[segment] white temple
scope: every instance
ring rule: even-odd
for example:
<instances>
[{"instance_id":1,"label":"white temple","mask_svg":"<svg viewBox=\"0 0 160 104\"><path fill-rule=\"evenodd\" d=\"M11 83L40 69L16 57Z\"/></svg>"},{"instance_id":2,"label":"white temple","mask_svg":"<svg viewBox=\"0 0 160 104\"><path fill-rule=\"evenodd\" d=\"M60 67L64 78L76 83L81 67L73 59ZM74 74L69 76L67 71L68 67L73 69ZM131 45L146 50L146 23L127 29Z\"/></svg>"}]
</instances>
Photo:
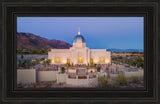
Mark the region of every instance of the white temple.
<instances>
[{"instance_id":1,"label":"white temple","mask_svg":"<svg viewBox=\"0 0 160 104\"><path fill-rule=\"evenodd\" d=\"M68 49L50 49L52 50L48 52L48 59L51 59L51 63L54 64L74 64L72 65L81 64L89 65L94 64L107 64L111 62L111 52L107 52L106 49L90 49L87 47L86 46L85 40L83 36L81 35L80 30L80 28L78 34L79 35L76 35L73 42L73 46Z\"/></svg>"}]
</instances>

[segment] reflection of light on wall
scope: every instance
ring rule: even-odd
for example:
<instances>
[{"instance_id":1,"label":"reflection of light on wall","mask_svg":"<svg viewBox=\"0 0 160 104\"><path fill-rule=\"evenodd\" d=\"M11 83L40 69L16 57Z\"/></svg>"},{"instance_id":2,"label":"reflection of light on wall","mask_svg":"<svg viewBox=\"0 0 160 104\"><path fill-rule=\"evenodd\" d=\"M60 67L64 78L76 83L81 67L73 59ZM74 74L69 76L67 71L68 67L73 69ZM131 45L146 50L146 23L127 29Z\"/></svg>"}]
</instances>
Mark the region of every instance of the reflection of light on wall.
<instances>
[{"instance_id":1,"label":"reflection of light on wall","mask_svg":"<svg viewBox=\"0 0 160 104\"><path fill-rule=\"evenodd\" d=\"M99 57L99 62L105 62L105 58L101 57L100 59Z\"/></svg>"},{"instance_id":2,"label":"reflection of light on wall","mask_svg":"<svg viewBox=\"0 0 160 104\"><path fill-rule=\"evenodd\" d=\"M54 64L54 59L52 59L51 62L51 64Z\"/></svg>"},{"instance_id":3,"label":"reflection of light on wall","mask_svg":"<svg viewBox=\"0 0 160 104\"><path fill-rule=\"evenodd\" d=\"M62 64L66 64L67 63L67 59L62 59Z\"/></svg>"},{"instance_id":4,"label":"reflection of light on wall","mask_svg":"<svg viewBox=\"0 0 160 104\"><path fill-rule=\"evenodd\" d=\"M107 60L104 62L109 63L110 63L110 60Z\"/></svg>"},{"instance_id":5,"label":"reflection of light on wall","mask_svg":"<svg viewBox=\"0 0 160 104\"><path fill-rule=\"evenodd\" d=\"M94 59L94 63L98 63L100 61L98 59Z\"/></svg>"}]
</instances>

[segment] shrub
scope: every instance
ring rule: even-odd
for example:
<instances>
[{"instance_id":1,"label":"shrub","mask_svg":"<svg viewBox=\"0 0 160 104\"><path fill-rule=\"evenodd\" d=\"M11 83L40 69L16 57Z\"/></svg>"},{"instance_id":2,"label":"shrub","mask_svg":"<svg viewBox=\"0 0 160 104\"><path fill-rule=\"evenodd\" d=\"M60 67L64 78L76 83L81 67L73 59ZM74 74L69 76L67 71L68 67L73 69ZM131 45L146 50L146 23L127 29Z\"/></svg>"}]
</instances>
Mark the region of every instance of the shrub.
<instances>
[{"instance_id":1,"label":"shrub","mask_svg":"<svg viewBox=\"0 0 160 104\"><path fill-rule=\"evenodd\" d=\"M101 67L99 65L97 68L98 73L99 72L100 72Z\"/></svg>"},{"instance_id":2,"label":"shrub","mask_svg":"<svg viewBox=\"0 0 160 104\"><path fill-rule=\"evenodd\" d=\"M98 87L106 88L110 88L113 87L112 85L108 83L108 81L105 76L101 77L98 77Z\"/></svg>"},{"instance_id":3,"label":"shrub","mask_svg":"<svg viewBox=\"0 0 160 104\"><path fill-rule=\"evenodd\" d=\"M65 68L63 67L61 67L61 73L64 74L65 72Z\"/></svg>"},{"instance_id":4,"label":"shrub","mask_svg":"<svg viewBox=\"0 0 160 104\"><path fill-rule=\"evenodd\" d=\"M48 84L51 85L52 83L52 81L49 81Z\"/></svg>"},{"instance_id":5,"label":"shrub","mask_svg":"<svg viewBox=\"0 0 160 104\"><path fill-rule=\"evenodd\" d=\"M116 65L116 71L118 71L119 67L120 66Z\"/></svg>"},{"instance_id":6,"label":"shrub","mask_svg":"<svg viewBox=\"0 0 160 104\"><path fill-rule=\"evenodd\" d=\"M140 81L138 76L132 76L132 82L135 83L139 83Z\"/></svg>"},{"instance_id":7,"label":"shrub","mask_svg":"<svg viewBox=\"0 0 160 104\"><path fill-rule=\"evenodd\" d=\"M116 76L116 81L118 85L127 85L128 84L127 79L127 78L123 73L119 73L117 77Z\"/></svg>"}]
</instances>

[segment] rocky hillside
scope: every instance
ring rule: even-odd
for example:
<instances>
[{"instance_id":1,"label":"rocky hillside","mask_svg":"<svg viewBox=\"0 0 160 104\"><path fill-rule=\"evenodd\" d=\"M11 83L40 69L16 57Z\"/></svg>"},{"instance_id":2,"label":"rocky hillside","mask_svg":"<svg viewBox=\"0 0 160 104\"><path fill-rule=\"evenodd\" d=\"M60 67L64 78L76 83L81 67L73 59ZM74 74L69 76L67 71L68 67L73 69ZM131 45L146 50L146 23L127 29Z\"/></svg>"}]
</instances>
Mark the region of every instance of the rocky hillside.
<instances>
[{"instance_id":1,"label":"rocky hillside","mask_svg":"<svg viewBox=\"0 0 160 104\"><path fill-rule=\"evenodd\" d=\"M34 49L38 50L45 49L49 49L53 48L60 49L67 49L73 45L70 45L70 44L63 41L52 39L53 40L49 40L45 38L43 38L39 36L33 35L35 34L27 33L17 33L17 49Z\"/></svg>"}]
</instances>

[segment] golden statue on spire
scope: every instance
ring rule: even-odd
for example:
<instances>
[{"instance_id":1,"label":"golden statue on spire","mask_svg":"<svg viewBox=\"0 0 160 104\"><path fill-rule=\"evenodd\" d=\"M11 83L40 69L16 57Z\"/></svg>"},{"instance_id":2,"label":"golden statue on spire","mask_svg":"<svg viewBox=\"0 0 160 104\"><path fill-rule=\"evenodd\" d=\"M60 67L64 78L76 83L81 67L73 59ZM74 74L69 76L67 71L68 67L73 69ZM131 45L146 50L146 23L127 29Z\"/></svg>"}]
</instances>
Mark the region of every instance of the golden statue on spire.
<instances>
[{"instance_id":1,"label":"golden statue on spire","mask_svg":"<svg viewBox=\"0 0 160 104\"><path fill-rule=\"evenodd\" d=\"M80 35L80 26L79 28L78 35Z\"/></svg>"}]
</instances>

